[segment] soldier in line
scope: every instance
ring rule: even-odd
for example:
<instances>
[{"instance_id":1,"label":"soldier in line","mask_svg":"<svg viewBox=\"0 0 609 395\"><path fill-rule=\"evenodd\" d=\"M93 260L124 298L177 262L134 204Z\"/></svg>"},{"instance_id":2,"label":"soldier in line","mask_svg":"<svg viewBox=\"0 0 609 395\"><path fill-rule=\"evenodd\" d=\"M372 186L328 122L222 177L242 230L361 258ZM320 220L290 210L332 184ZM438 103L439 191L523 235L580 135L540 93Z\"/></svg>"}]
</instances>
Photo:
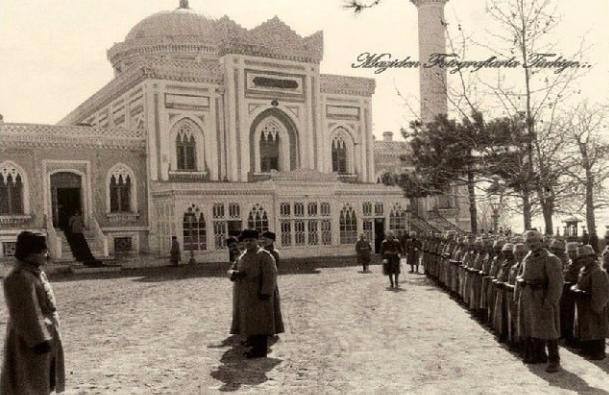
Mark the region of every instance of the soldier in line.
<instances>
[{"instance_id":1,"label":"soldier in line","mask_svg":"<svg viewBox=\"0 0 609 395\"><path fill-rule=\"evenodd\" d=\"M525 362L530 363L543 363L550 360L545 372L552 373L559 371L560 367L560 358L558 348L558 339L560 335L559 302L563 287L562 262L542 246L542 238L539 232L531 230L525 233L526 242L531 251L525 258L522 265L522 273L518 279L517 286L522 287L521 306L526 327L530 338L528 346L530 352ZM549 356L545 355L547 346Z\"/></svg>"},{"instance_id":2,"label":"soldier in line","mask_svg":"<svg viewBox=\"0 0 609 395\"><path fill-rule=\"evenodd\" d=\"M510 271L515 262L513 251L514 246L510 243L506 243L502 245L501 254L501 260L497 259L496 262L501 262L496 276L493 280L492 285L495 289L493 302L489 300L489 303L493 303L492 318L493 326L498 336L500 342L506 342L510 338L509 321L509 303L506 283L508 283Z\"/></svg>"},{"instance_id":3,"label":"soldier in line","mask_svg":"<svg viewBox=\"0 0 609 395\"><path fill-rule=\"evenodd\" d=\"M371 259L371 254L372 248L366 237L365 233L361 233L359 239L355 245L355 247L358 263L362 265L363 273L370 273L369 266Z\"/></svg>"},{"instance_id":4,"label":"soldier in line","mask_svg":"<svg viewBox=\"0 0 609 395\"><path fill-rule=\"evenodd\" d=\"M507 282L504 286L506 290L509 308L508 313L508 318L509 340L512 347L518 349L520 345L520 338L518 335L518 295L515 294L516 277L520 274L521 263L526 253L526 248L523 243L514 244L513 250L514 262L510 269Z\"/></svg>"},{"instance_id":5,"label":"soldier in line","mask_svg":"<svg viewBox=\"0 0 609 395\"><path fill-rule=\"evenodd\" d=\"M569 258L566 253L565 245L563 241L558 239L554 239L552 240L551 240L549 249L551 253L558 257L561 261L563 268L568 264Z\"/></svg>"},{"instance_id":6,"label":"soldier in line","mask_svg":"<svg viewBox=\"0 0 609 395\"><path fill-rule=\"evenodd\" d=\"M597 259L594 249L589 245L584 245L578 251L578 257L582 261L583 267L579 274L577 282L572 289L576 296L577 306L576 334L581 343L581 351L586 358L593 360L601 360L605 358L605 340L608 336L609 326L609 311L608 307L609 295L609 278L606 271L602 269Z\"/></svg>"},{"instance_id":7,"label":"soldier in line","mask_svg":"<svg viewBox=\"0 0 609 395\"><path fill-rule=\"evenodd\" d=\"M502 248L505 243L504 240L498 239L493 242L491 251L492 255L492 258L488 260L486 264L483 268L483 272L486 272L487 278L486 287L483 287L482 292L483 292L482 296L485 300L480 306L487 309L487 321L492 327L493 322L495 303L495 299L496 287L493 282L497 278L498 272L504 260L504 254L502 254Z\"/></svg>"},{"instance_id":8,"label":"soldier in line","mask_svg":"<svg viewBox=\"0 0 609 395\"><path fill-rule=\"evenodd\" d=\"M383 266L384 270L384 274L389 276L390 284L390 289L399 288L399 284L400 264L399 260L402 253L401 246L398 240L395 239L392 231L388 231L385 240L381 243L381 247L380 251L383 258L386 262Z\"/></svg>"},{"instance_id":9,"label":"soldier in line","mask_svg":"<svg viewBox=\"0 0 609 395\"><path fill-rule=\"evenodd\" d=\"M604 270L609 272L609 230L608 228L604 236L605 246L602 252L602 265L601 265Z\"/></svg>"},{"instance_id":10,"label":"soldier in line","mask_svg":"<svg viewBox=\"0 0 609 395\"><path fill-rule=\"evenodd\" d=\"M566 248L566 252L569 259L563 270L564 285L560 303L561 336L565 341L566 345L571 346L577 346L577 341L574 335L574 331L575 309L576 305L575 294L571 291L571 287L577 283L580 270L582 266L582 262L577 253L578 246L578 242L568 242Z\"/></svg>"}]
</instances>

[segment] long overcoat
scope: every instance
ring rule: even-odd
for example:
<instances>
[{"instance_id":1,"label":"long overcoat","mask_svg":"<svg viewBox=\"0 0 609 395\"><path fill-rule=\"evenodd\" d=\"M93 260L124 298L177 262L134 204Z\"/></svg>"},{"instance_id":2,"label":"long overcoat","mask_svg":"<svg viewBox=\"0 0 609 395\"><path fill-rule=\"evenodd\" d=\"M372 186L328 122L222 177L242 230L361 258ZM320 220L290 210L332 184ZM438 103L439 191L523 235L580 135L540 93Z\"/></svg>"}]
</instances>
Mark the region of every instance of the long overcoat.
<instances>
[{"instance_id":1,"label":"long overcoat","mask_svg":"<svg viewBox=\"0 0 609 395\"><path fill-rule=\"evenodd\" d=\"M372 248L369 242L365 240L360 239L356 242L355 247L357 258L359 264L369 264L371 260L371 254Z\"/></svg>"},{"instance_id":2,"label":"long overcoat","mask_svg":"<svg viewBox=\"0 0 609 395\"><path fill-rule=\"evenodd\" d=\"M609 279L607 274L597 262L590 266L586 266L581 270L577 284L577 289L588 292L586 297L577 297L577 319L575 327L576 337L580 340L586 341L591 340L599 340L608 337L609 325L608 309L609 293Z\"/></svg>"},{"instance_id":3,"label":"long overcoat","mask_svg":"<svg viewBox=\"0 0 609 395\"><path fill-rule=\"evenodd\" d=\"M273 335L277 333L279 328L276 321L273 295L276 287L277 271L275 262L271 254L262 248L252 251L246 251L240 256L236 266L240 275L236 280L236 290L238 313L238 333L245 336L266 335ZM264 300L260 296L265 296Z\"/></svg>"},{"instance_id":4,"label":"long overcoat","mask_svg":"<svg viewBox=\"0 0 609 395\"><path fill-rule=\"evenodd\" d=\"M29 395L50 394L52 390L63 393L65 385L64 355L54 294L45 274L38 266L19 261L4 280L4 292L9 315L4 350L4 357L0 380L0 393L4 395ZM51 352L37 355L31 348L48 340L51 345Z\"/></svg>"},{"instance_id":5,"label":"long overcoat","mask_svg":"<svg viewBox=\"0 0 609 395\"><path fill-rule=\"evenodd\" d=\"M273 298L274 315L275 323L275 329L276 333L283 333L285 329L284 326L281 308L280 294L278 284L276 281L275 291L274 289ZM267 250L273 257L277 268L279 269L280 255L277 249L273 245L273 247Z\"/></svg>"},{"instance_id":6,"label":"long overcoat","mask_svg":"<svg viewBox=\"0 0 609 395\"><path fill-rule=\"evenodd\" d=\"M544 249L540 249L536 252L530 251L523 260L520 278L524 281L525 286L522 286L519 309L522 311L520 317L523 321L525 333L532 338L551 340L558 339L560 335L560 327L559 304L563 286L562 264L559 258ZM517 288L521 287L522 283L517 283Z\"/></svg>"}]
</instances>

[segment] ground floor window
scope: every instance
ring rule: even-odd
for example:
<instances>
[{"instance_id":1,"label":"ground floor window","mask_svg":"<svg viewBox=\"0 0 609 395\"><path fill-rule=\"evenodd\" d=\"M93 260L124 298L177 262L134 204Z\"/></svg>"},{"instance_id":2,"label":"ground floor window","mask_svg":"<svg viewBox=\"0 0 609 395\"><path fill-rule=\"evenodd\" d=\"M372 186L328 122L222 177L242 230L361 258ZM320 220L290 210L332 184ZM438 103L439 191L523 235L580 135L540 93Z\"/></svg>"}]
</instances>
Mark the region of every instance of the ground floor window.
<instances>
[{"instance_id":1,"label":"ground floor window","mask_svg":"<svg viewBox=\"0 0 609 395\"><path fill-rule=\"evenodd\" d=\"M194 204L188 208L183 217L183 242L185 251L196 250L207 250L206 231L206 223L202 212Z\"/></svg>"},{"instance_id":2,"label":"ground floor window","mask_svg":"<svg viewBox=\"0 0 609 395\"><path fill-rule=\"evenodd\" d=\"M281 234L280 238L282 247L297 246L305 246L332 245L331 224L331 220L326 218L330 215L330 204L327 202L280 202L280 228Z\"/></svg>"},{"instance_id":3,"label":"ground floor window","mask_svg":"<svg viewBox=\"0 0 609 395\"><path fill-rule=\"evenodd\" d=\"M339 219L340 225L340 244L352 244L356 242L357 238L357 222L355 213L352 207L348 204L341 210Z\"/></svg>"},{"instance_id":4,"label":"ground floor window","mask_svg":"<svg viewBox=\"0 0 609 395\"><path fill-rule=\"evenodd\" d=\"M2 252L4 257L13 256L14 256L16 248L16 242L3 242L2 245Z\"/></svg>"}]
</instances>

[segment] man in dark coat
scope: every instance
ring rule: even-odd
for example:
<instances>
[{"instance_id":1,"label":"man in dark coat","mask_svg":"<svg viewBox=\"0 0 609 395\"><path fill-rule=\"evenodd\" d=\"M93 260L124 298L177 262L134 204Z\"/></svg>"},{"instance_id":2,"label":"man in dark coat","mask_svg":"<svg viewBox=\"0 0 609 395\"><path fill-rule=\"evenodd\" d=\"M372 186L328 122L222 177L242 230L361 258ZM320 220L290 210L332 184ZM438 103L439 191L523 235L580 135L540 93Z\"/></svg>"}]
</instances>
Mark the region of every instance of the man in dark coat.
<instances>
[{"instance_id":1,"label":"man in dark coat","mask_svg":"<svg viewBox=\"0 0 609 395\"><path fill-rule=\"evenodd\" d=\"M593 360L601 360L605 358L605 343L609 333L609 316L608 312L609 292L609 278L598 262L594 248L589 245L585 245L577 251L579 257L582 261L583 267L579 274L577 283L572 289L576 296L577 304L577 314L576 331L577 337L581 342L581 349L586 358Z\"/></svg>"},{"instance_id":2,"label":"man in dark coat","mask_svg":"<svg viewBox=\"0 0 609 395\"><path fill-rule=\"evenodd\" d=\"M577 253L578 242L569 242L566 246L566 254L568 258L567 264L563 269L564 285L560 303L561 336L565 341L568 346L576 346L576 339L574 335L575 305L576 305L575 294L571 291L571 287L575 285L577 282L582 263Z\"/></svg>"},{"instance_id":3,"label":"man in dark coat","mask_svg":"<svg viewBox=\"0 0 609 395\"><path fill-rule=\"evenodd\" d=\"M550 360L545 372L552 373L560 371L560 360L558 348L558 340L560 333L559 305L563 287L562 263L560 259L543 247L541 234L537 231L532 230L526 232L526 242L531 250L524 260L522 267L522 273L519 277L517 286L522 287L521 306L527 330L531 338L529 345L532 351L530 357L524 362L533 363L543 363ZM549 357L545 352L547 345Z\"/></svg>"},{"instance_id":4,"label":"man in dark coat","mask_svg":"<svg viewBox=\"0 0 609 395\"><path fill-rule=\"evenodd\" d=\"M257 358L266 357L268 350L268 337L278 333L278 328L275 318L275 312L273 295L276 288L277 268L273 256L258 245L258 234L256 230L247 229L241 233L240 240L244 242L246 250L238 259L236 270L229 274L237 283L238 312L239 323L238 328L240 334L247 337L247 343L252 346L251 350L245 353L246 358Z\"/></svg>"},{"instance_id":5,"label":"man in dark coat","mask_svg":"<svg viewBox=\"0 0 609 395\"><path fill-rule=\"evenodd\" d=\"M370 272L368 268L371 260L371 254L372 248L370 244L366 238L366 234L362 233L358 241L356 242L355 247L358 263L362 265L363 269L363 273L368 273Z\"/></svg>"},{"instance_id":6,"label":"man in dark coat","mask_svg":"<svg viewBox=\"0 0 609 395\"><path fill-rule=\"evenodd\" d=\"M25 231L20 233L17 239L15 255L17 263L4 280L4 291L8 312L7 330L4 348L4 359L0 379L0 394L7 395L36 394L49 394L53 391L63 392L65 387L64 355L59 326L59 319L53 290L42 268L47 259L47 248L44 236Z\"/></svg>"},{"instance_id":7,"label":"man in dark coat","mask_svg":"<svg viewBox=\"0 0 609 395\"><path fill-rule=\"evenodd\" d=\"M274 232L267 231L262 234L262 247L272 255L275 261L277 268L279 267L280 255L275 246L276 236ZM284 325L282 317L280 298L280 294L279 292L278 285L277 283L274 291L273 296L274 315L276 328L275 329L276 333L284 333Z\"/></svg>"},{"instance_id":8,"label":"man in dark coat","mask_svg":"<svg viewBox=\"0 0 609 395\"><path fill-rule=\"evenodd\" d=\"M406 245L405 249L405 253L407 258L407 262L411 268L410 273L414 272L418 273L419 263L419 256L421 249L421 243L416 237L416 232L412 231L409 235L410 236L407 240L405 244Z\"/></svg>"},{"instance_id":9,"label":"man in dark coat","mask_svg":"<svg viewBox=\"0 0 609 395\"><path fill-rule=\"evenodd\" d=\"M400 261L400 254L402 253L401 246L398 240L395 239L392 231L388 231L385 240L381 243L381 247L380 251L384 261L385 261L383 265L384 274L389 276L390 282L390 288L399 288Z\"/></svg>"},{"instance_id":10,"label":"man in dark coat","mask_svg":"<svg viewBox=\"0 0 609 395\"><path fill-rule=\"evenodd\" d=\"M181 259L180 245L178 241L176 236L172 236L172 241L170 253L170 261L171 265L176 266L178 266Z\"/></svg>"}]
</instances>

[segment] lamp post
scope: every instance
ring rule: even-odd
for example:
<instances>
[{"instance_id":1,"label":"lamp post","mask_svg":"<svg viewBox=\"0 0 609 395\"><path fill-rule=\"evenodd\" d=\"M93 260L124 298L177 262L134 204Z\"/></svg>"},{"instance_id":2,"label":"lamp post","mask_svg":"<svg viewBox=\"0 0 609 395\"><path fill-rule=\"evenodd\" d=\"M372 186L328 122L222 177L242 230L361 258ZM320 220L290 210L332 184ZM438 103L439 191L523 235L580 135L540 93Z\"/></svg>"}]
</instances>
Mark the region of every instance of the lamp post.
<instances>
[{"instance_id":1,"label":"lamp post","mask_svg":"<svg viewBox=\"0 0 609 395\"><path fill-rule=\"evenodd\" d=\"M497 233L499 227L499 223L500 213L502 202L501 186L499 183L499 177L494 176L493 179L493 183L489 189L489 205L491 209L492 229L494 233Z\"/></svg>"}]
</instances>

